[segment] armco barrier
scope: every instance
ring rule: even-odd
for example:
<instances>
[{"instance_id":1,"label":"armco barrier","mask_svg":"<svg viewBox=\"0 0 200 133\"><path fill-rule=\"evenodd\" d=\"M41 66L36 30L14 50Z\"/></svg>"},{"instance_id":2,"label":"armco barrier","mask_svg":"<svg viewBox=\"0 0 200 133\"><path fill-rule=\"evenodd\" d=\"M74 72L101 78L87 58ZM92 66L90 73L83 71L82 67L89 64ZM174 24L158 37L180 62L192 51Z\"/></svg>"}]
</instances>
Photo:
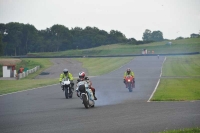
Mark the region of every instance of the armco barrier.
<instances>
[{"instance_id":1,"label":"armco barrier","mask_svg":"<svg viewBox=\"0 0 200 133\"><path fill-rule=\"evenodd\" d=\"M37 66L33 68L28 70L25 72L21 73L17 76L19 76L19 79L23 78L29 75L30 74L35 72L40 69L40 66Z\"/></svg>"}]
</instances>

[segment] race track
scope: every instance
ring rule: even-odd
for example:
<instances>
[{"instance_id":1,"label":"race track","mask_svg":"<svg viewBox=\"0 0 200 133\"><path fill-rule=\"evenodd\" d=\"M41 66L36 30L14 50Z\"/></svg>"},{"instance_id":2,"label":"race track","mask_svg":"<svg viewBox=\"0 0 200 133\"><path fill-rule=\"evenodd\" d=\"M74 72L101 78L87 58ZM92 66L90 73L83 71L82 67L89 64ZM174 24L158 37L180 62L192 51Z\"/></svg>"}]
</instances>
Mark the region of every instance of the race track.
<instances>
[{"instance_id":1,"label":"race track","mask_svg":"<svg viewBox=\"0 0 200 133\"><path fill-rule=\"evenodd\" d=\"M160 76L164 57L156 58L158 57L136 57L130 62L120 68L109 73L98 77L92 77L93 85L96 89L98 101L97 99L95 108L85 109L80 99L74 94L73 99L65 99L64 95L59 85L55 85L27 91L1 96L0 97L0 132L3 133L76 133L123 133L145 133L158 132L166 130L175 129L195 127L200 126L200 101L170 102L147 102L155 88ZM123 72L129 67L135 72L136 82L136 88L130 94L123 83Z\"/></svg>"}]
</instances>

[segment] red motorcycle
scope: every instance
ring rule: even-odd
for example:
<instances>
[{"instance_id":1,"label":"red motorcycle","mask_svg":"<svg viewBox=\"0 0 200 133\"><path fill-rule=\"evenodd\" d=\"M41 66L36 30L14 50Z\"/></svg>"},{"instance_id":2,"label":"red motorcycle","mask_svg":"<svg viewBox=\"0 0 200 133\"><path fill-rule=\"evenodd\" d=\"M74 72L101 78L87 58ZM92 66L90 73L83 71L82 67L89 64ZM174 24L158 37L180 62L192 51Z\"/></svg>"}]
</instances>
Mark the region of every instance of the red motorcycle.
<instances>
[{"instance_id":1,"label":"red motorcycle","mask_svg":"<svg viewBox=\"0 0 200 133\"><path fill-rule=\"evenodd\" d=\"M132 92L132 89L135 88L135 81L133 77L129 75L128 74L125 78L125 84L127 89L128 87L129 92Z\"/></svg>"}]
</instances>

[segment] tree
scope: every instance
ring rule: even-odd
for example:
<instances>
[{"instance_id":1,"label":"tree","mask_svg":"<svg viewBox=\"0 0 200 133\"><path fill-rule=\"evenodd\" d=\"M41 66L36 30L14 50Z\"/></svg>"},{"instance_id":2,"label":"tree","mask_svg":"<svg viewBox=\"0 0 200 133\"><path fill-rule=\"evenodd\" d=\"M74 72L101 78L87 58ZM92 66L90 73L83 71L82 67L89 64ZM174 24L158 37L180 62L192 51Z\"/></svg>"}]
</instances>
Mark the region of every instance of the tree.
<instances>
[{"instance_id":1,"label":"tree","mask_svg":"<svg viewBox=\"0 0 200 133\"><path fill-rule=\"evenodd\" d=\"M128 39L128 44L137 44L137 40L135 38L132 38Z\"/></svg>"},{"instance_id":2,"label":"tree","mask_svg":"<svg viewBox=\"0 0 200 133\"><path fill-rule=\"evenodd\" d=\"M6 27L5 29L5 24L0 23L0 34L5 35L3 34L7 31L5 31Z\"/></svg>"},{"instance_id":3,"label":"tree","mask_svg":"<svg viewBox=\"0 0 200 133\"><path fill-rule=\"evenodd\" d=\"M32 52L33 48L34 47L37 40L37 30L34 26L29 24L25 24L24 26L23 24L22 33L22 37L21 42L22 42L20 46L21 48L21 54L25 55L26 54L29 52Z\"/></svg>"},{"instance_id":4,"label":"tree","mask_svg":"<svg viewBox=\"0 0 200 133\"><path fill-rule=\"evenodd\" d=\"M6 55L24 55L30 52L53 52L61 50L63 51L65 50L74 49L81 48L79 49L95 47L103 45L118 43L125 43L130 42L128 43L135 44L137 41L133 38L132 37L129 41L124 34L119 31L115 30L111 30L109 33L103 30L98 29L97 27L93 27L87 26L87 27L83 29L79 27L75 27L70 30L66 27L64 25L60 25L56 24L51 27L44 30L38 30L32 25L28 24L24 24L15 22L10 22L12 23L4 24L0 23L0 28L1 40L3 44L1 47Z\"/></svg>"},{"instance_id":5,"label":"tree","mask_svg":"<svg viewBox=\"0 0 200 133\"><path fill-rule=\"evenodd\" d=\"M0 56L4 55L3 54L3 45L2 38L2 34L0 34Z\"/></svg>"},{"instance_id":6,"label":"tree","mask_svg":"<svg viewBox=\"0 0 200 133\"><path fill-rule=\"evenodd\" d=\"M179 40L184 39L184 37L178 37L174 40Z\"/></svg>"},{"instance_id":7,"label":"tree","mask_svg":"<svg viewBox=\"0 0 200 133\"><path fill-rule=\"evenodd\" d=\"M163 35L161 31L154 31L152 32L149 30L147 28L143 34L143 41L148 41L146 42L151 41L163 41Z\"/></svg>"},{"instance_id":8,"label":"tree","mask_svg":"<svg viewBox=\"0 0 200 133\"><path fill-rule=\"evenodd\" d=\"M151 34L151 40L156 41L163 41L163 35L161 31L153 31Z\"/></svg>"},{"instance_id":9,"label":"tree","mask_svg":"<svg viewBox=\"0 0 200 133\"><path fill-rule=\"evenodd\" d=\"M143 38L142 36L143 41L151 41L151 31L148 29L147 28L143 34Z\"/></svg>"},{"instance_id":10,"label":"tree","mask_svg":"<svg viewBox=\"0 0 200 133\"><path fill-rule=\"evenodd\" d=\"M61 45L62 47L63 45L63 49L61 50L65 50L72 47L71 44L72 46L71 40L72 42L72 36L68 28L62 25L55 24L57 25L53 25L50 29L51 33L51 39L52 43L51 41L52 45L51 46L54 50L55 51L59 51Z\"/></svg>"},{"instance_id":11,"label":"tree","mask_svg":"<svg viewBox=\"0 0 200 133\"><path fill-rule=\"evenodd\" d=\"M124 34L123 35L120 31L114 30L112 30L110 31L109 40L111 44L118 43L126 42L127 40Z\"/></svg>"},{"instance_id":12,"label":"tree","mask_svg":"<svg viewBox=\"0 0 200 133\"><path fill-rule=\"evenodd\" d=\"M20 52L22 47L20 47L22 38L22 34L23 24L18 23L14 22L12 22L7 24L6 25L6 30L7 34L4 38L3 40L5 41L7 45L6 46L6 51L7 51L6 53L10 55L16 55L14 56L21 54L21 52Z\"/></svg>"}]
</instances>

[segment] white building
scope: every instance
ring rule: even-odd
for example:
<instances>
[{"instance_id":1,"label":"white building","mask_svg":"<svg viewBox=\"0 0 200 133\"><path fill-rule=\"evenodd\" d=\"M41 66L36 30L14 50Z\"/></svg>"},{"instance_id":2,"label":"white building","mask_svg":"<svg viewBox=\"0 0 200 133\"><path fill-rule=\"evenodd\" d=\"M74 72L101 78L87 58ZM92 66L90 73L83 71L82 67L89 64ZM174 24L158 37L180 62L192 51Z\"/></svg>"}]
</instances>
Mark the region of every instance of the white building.
<instances>
[{"instance_id":1,"label":"white building","mask_svg":"<svg viewBox=\"0 0 200 133\"><path fill-rule=\"evenodd\" d=\"M15 67L15 65L4 65L2 66L3 72L3 77L15 77L16 72Z\"/></svg>"}]
</instances>

